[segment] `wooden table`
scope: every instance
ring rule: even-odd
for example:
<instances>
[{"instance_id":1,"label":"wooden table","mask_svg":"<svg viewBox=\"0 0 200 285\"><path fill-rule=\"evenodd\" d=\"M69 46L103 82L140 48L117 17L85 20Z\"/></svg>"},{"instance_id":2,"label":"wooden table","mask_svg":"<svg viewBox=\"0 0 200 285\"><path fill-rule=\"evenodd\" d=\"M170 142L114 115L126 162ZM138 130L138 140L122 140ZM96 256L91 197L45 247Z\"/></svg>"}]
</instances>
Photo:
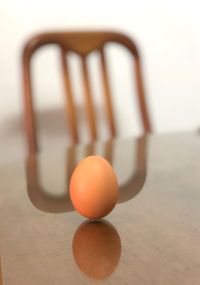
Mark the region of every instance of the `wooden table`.
<instances>
[{"instance_id":1,"label":"wooden table","mask_svg":"<svg viewBox=\"0 0 200 285\"><path fill-rule=\"evenodd\" d=\"M192 285L200 285L200 135L192 133L177 134L143 137L137 139L117 140L91 145L81 145L64 151L57 149L51 153L44 153L27 158L26 166L23 162L8 163L0 168L0 276L0 284L7 285L28 285L101 284L113 284ZM69 178L75 164L82 158L92 153L99 154L104 156L111 161L117 174L120 186L120 195L119 202L115 208L104 220L89 222L73 210L67 192Z\"/></svg>"}]
</instances>

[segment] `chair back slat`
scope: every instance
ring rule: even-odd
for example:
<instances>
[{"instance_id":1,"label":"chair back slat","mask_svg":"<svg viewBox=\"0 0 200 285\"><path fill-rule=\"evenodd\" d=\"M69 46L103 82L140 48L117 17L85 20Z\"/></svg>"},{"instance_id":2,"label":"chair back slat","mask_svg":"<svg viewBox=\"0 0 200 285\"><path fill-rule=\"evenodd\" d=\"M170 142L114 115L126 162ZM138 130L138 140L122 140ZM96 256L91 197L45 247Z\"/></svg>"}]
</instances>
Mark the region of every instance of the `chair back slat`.
<instances>
[{"instance_id":1,"label":"chair back slat","mask_svg":"<svg viewBox=\"0 0 200 285\"><path fill-rule=\"evenodd\" d=\"M149 118L145 96L144 88L141 71L141 67L139 59L139 57L137 56L134 63L135 67L136 85L138 93L138 98L140 111L141 119L144 131L144 133L150 133L152 130Z\"/></svg>"},{"instance_id":2,"label":"chair back slat","mask_svg":"<svg viewBox=\"0 0 200 285\"><path fill-rule=\"evenodd\" d=\"M23 78L24 98L24 126L28 144L28 147L29 153L33 153L38 151L36 128L35 115L33 105L32 89L31 78L30 69L29 58L27 57L25 52L24 51L23 62Z\"/></svg>"},{"instance_id":3,"label":"chair back slat","mask_svg":"<svg viewBox=\"0 0 200 285\"><path fill-rule=\"evenodd\" d=\"M111 90L110 88L108 74L106 62L104 51L105 50L101 49L100 52L101 70L103 87L104 95L105 108L107 115L107 119L109 124L111 136L114 137L116 136L116 131L114 119L112 103L111 96Z\"/></svg>"},{"instance_id":4,"label":"chair back slat","mask_svg":"<svg viewBox=\"0 0 200 285\"><path fill-rule=\"evenodd\" d=\"M65 94L66 117L67 117L69 128L71 132L72 139L74 143L78 143L79 139L77 125L77 117L75 107L71 80L69 71L68 60L64 49L62 47L61 49L61 58L62 70Z\"/></svg>"},{"instance_id":5,"label":"chair back slat","mask_svg":"<svg viewBox=\"0 0 200 285\"><path fill-rule=\"evenodd\" d=\"M87 65L86 58L87 57L83 56L81 58L81 63L83 79L83 86L85 102L86 112L88 123L90 130L91 137L93 141L97 139L96 120L95 115L94 108L91 91L91 86L90 86L88 69Z\"/></svg>"}]
</instances>

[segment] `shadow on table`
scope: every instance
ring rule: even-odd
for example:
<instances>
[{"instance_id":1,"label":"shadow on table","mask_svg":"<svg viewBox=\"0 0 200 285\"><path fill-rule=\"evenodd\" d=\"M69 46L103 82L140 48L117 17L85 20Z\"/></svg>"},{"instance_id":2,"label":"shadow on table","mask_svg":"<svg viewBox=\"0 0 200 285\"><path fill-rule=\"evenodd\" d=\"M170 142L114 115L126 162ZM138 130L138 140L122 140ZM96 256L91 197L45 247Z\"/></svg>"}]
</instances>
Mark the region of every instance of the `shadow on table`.
<instances>
[{"instance_id":1,"label":"shadow on table","mask_svg":"<svg viewBox=\"0 0 200 285\"><path fill-rule=\"evenodd\" d=\"M26 166L27 188L29 197L33 205L37 208L43 211L53 213L60 213L68 211L73 211L74 209L70 201L66 184L66 192L61 195L54 195L49 193L45 190L41 184L40 179L38 156L36 155L32 155L28 157L26 162ZM136 139L136 155L133 159L133 164L136 165L135 169L127 182L119 186L119 198L118 203L122 203L131 199L135 197L141 190L145 182L147 169L147 146L148 136L143 136ZM67 149L66 158L66 180L68 185L72 173L77 163L76 160L76 148L72 146ZM113 158L114 148L114 141L113 140L103 143L104 151L103 157L104 157L112 164L114 157ZM95 151L94 144L90 144L85 146L85 150L84 155L86 156L96 154Z\"/></svg>"}]
</instances>

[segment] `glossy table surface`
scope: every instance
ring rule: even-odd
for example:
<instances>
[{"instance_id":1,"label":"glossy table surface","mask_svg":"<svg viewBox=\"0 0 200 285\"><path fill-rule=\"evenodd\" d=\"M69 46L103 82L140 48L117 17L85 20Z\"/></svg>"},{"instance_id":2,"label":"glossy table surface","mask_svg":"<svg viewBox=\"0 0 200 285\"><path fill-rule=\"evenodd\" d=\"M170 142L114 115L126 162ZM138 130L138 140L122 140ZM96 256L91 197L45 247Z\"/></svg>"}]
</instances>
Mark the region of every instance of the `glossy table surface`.
<instances>
[{"instance_id":1,"label":"glossy table surface","mask_svg":"<svg viewBox=\"0 0 200 285\"><path fill-rule=\"evenodd\" d=\"M92 284L122 284L185 285L200 284L200 135L192 133L181 133L111 141L71 147L63 151L58 149L50 153L43 152L37 156L28 157L26 163L20 162L8 163L0 168L0 285L37 285ZM73 210L68 195L68 182L74 167L79 160L89 154L98 154L107 158L112 164L117 174L120 187L120 193L119 202L111 213L101 221L88 221Z\"/></svg>"}]
</instances>

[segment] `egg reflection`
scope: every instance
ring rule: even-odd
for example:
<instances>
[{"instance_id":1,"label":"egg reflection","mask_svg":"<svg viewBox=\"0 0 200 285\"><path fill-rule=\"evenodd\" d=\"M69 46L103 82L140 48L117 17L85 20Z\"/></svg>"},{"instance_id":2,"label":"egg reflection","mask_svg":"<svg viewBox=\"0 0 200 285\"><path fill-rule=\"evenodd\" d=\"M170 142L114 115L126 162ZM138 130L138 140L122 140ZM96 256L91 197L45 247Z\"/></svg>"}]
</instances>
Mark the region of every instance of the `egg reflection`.
<instances>
[{"instance_id":1,"label":"egg reflection","mask_svg":"<svg viewBox=\"0 0 200 285\"><path fill-rule=\"evenodd\" d=\"M72 248L74 257L77 264L81 270L83 272L91 278L97 280L102 280L111 275L114 271L119 262L120 257L121 253L121 244L120 237L116 229L107 221L102 220L100 221L93 221L85 222L79 226L77 230L74 235Z\"/></svg>"}]
</instances>

